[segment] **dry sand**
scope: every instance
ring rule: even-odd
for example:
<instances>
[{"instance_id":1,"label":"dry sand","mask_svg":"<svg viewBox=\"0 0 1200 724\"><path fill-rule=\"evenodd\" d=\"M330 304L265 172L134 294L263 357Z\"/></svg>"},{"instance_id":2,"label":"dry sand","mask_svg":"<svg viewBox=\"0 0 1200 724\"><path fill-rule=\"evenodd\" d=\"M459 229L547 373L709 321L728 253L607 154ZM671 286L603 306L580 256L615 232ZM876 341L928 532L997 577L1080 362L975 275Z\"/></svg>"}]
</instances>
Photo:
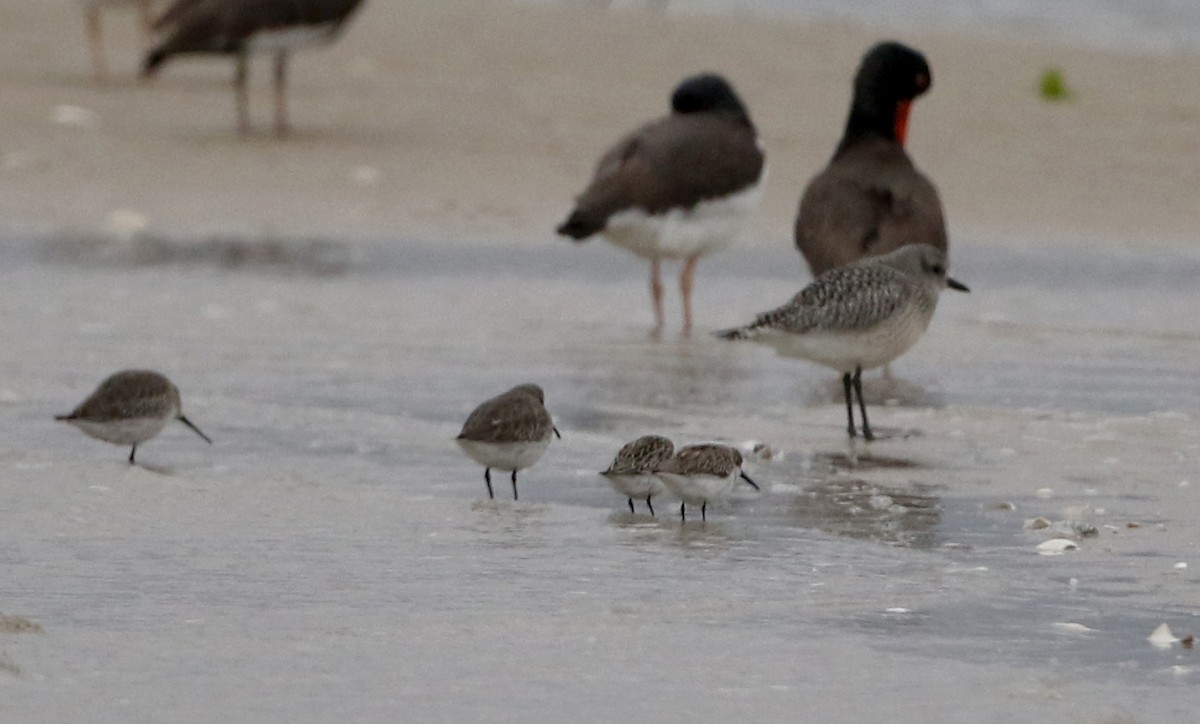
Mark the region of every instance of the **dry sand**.
<instances>
[{"instance_id":1,"label":"dry sand","mask_svg":"<svg viewBox=\"0 0 1200 724\"><path fill-rule=\"evenodd\" d=\"M291 79L295 137L281 143L265 134L242 140L234 134L229 62L187 60L172 64L154 84L134 81L139 42L132 17L112 12L108 28L114 82L93 84L75 2L9 3L0 32L0 153L0 230L35 234L106 229L119 209L118 225L144 215L153 229L176 237L217 232L328 236L338 238L440 236L547 241L601 151L632 125L665 111L668 92L682 76L701 69L716 69L733 78L761 129L771 159L769 191L748 243L787 245L796 201L805 182L827 159L843 125L852 71L866 46L889 33L886 29L792 23L766 19L701 17L473 0L370 1L335 48L298 56ZM1196 154L1200 147L1200 57L1142 56L1003 38L931 33L901 37L927 52L935 72L935 90L917 106L910 132L911 153L941 187L954 237L1092 241L1098 239L1131 245L1191 243L1200 221ZM1061 67L1077 95L1073 102L1046 104L1034 92L1038 75L1047 66ZM251 104L260 128L269 129L267 71L259 65ZM79 106L96 114L62 114L60 106Z\"/></svg>"}]
</instances>

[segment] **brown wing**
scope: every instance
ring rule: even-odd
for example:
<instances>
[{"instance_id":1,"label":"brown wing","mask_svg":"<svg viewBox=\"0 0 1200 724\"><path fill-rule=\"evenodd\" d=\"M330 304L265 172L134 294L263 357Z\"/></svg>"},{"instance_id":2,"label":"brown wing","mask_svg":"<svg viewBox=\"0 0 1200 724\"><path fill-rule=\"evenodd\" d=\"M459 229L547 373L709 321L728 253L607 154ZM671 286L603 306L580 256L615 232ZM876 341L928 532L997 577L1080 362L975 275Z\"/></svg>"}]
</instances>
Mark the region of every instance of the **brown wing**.
<instances>
[{"instance_id":1,"label":"brown wing","mask_svg":"<svg viewBox=\"0 0 1200 724\"><path fill-rule=\"evenodd\" d=\"M675 456L661 466L660 471L687 474L703 474L724 477L733 472L742 462L740 453L735 449L724 445L708 444L686 446L678 451Z\"/></svg>"},{"instance_id":2,"label":"brown wing","mask_svg":"<svg viewBox=\"0 0 1200 724\"><path fill-rule=\"evenodd\" d=\"M863 257L883 254L912 243L928 243L944 251L948 245L940 198L933 184L914 167L904 150L893 141L871 137L862 140L836 157L824 171L812 179L802 196L795 228L795 241L815 277L830 269L851 263Z\"/></svg>"},{"instance_id":3,"label":"brown wing","mask_svg":"<svg viewBox=\"0 0 1200 724\"><path fill-rule=\"evenodd\" d=\"M542 439L551 433L553 425L551 417L541 402L534 396L519 390L514 390L484 402L470 414L458 438L481 442L501 443L512 442L528 442Z\"/></svg>"},{"instance_id":4,"label":"brown wing","mask_svg":"<svg viewBox=\"0 0 1200 724\"><path fill-rule=\"evenodd\" d=\"M267 29L343 22L361 2L361 0L178 0L168 7L155 23L155 30L169 33L163 42L151 53L151 57L163 58L176 53L201 52L236 52L244 41L255 33Z\"/></svg>"},{"instance_id":5,"label":"brown wing","mask_svg":"<svg viewBox=\"0 0 1200 724\"><path fill-rule=\"evenodd\" d=\"M117 373L108 378L66 418L95 421L106 421L158 415L162 413L164 397L173 399L178 405L178 392L174 385L162 375L149 371L130 370Z\"/></svg>"},{"instance_id":6,"label":"brown wing","mask_svg":"<svg viewBox=\"0 0 1200 724\"><path fill-rule=\"evenodd\" d=\"M658 468L662 463L671 458L674 452L673 443L667 438L652 435L642 437L623 446L605 473L610 474L631 474L647 472Z\"/></svg>"},{"instance_id":7,"label":"brown wing","mask_svg":"<svg viewBox=\"0 0 1200 724\"><path fill-rule=\"evenodd\" d=\"M583 238L604 228L608 218L617 212L635 208L651 213L660 213L673 208L690 209L702 201L731 194L753 185L761 175L765 159L757 144L754 128L744 116L731 113L695 113L671 115L647 124L620 141L600 159L591 185L578 197L573 215L560 228L560 233Z\"/></svg>"}]
</instances>

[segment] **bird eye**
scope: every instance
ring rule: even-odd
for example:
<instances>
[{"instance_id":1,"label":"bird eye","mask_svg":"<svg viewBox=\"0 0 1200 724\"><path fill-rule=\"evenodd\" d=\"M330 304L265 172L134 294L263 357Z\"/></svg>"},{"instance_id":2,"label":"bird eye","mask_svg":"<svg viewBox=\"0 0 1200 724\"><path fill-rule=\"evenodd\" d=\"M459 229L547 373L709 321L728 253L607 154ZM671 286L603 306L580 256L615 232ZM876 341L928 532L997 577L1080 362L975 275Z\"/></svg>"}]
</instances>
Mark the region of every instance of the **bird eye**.
<instances>
[{"instance_id":1,"label":"bird eye","mask_svg":"<svg viewBox=\"0 0 1200 724\"><path fill-rule=\"evenodd\" d=\"M945 269L942 265L936 264L931 267L931 272L935 274L940 275L945 273Z\"/></svg>"}]
</instances>

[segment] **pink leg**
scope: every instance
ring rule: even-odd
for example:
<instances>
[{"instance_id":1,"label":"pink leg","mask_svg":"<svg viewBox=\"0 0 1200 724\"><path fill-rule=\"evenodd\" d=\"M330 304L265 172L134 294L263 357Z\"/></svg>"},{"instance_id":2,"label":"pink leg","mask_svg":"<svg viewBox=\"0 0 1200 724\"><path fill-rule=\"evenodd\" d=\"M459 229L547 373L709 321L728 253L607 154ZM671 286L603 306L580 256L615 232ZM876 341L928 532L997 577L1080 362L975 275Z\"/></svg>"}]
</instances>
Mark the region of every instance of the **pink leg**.
<instances>
[{"instance_id":1,"label":"pink leg","mask_svg":"<svg viewBox=\"0 0 1200 724\"><path fill-rule=\"evenodd\" d=\"M101 18L101 8L97 6L91 6L86 10L85 23L92 59L94 77L96 81L101 82L107 79L107 70L104 57Z\"/></svg>"},{"instance_id":2,"label":"pink leg","mask_svg":"<svg viewBox=\"0 0 1200 724\"><path fill-rule=\"evenodd\" d=\"M680 286L683 303L684 316L683 335L686 336L690 335L692 324L691 296L694 284L694 274L696 266L699 260L699 256L694 256L687 259L681 272L680 281Z\"/></svg>"},{"instance_id":3,"label":"pink leg","mask_svg":"<svg viewBox=\"0 0 1200 724\"><path fill-rule=\"evenodd\" d=\"M249 116L247 91L248 69L248 55L244 52L236 55L235 84L235 99L238 122L238 130L241 135L247 135L250 131L250 121Z\"/></svg>"},{"instance_id":4,"label":"pink leg","mask_svg":"<svg viewBox=\"0 0 1200 724\"><path fill-rule=\"evenodd\" d=\"M275 133L278 138L288 135L290 129L287 118L287 107L285 91L286 81L286 63L287 59L285 51L281 51L276 54L275 59L274 71L276 116L275 121Z\"/></svg>"},{"instance_id":5,"label":"pink leg","mask_svg":"<svg viewBox=\"0 0 1200 724\"><path fill-rule=\"evenodd\" d=\"M656 322L652 335L656 337L660 335L662 331L664 323L663 300L663 286L661 281L660 268L660 262L657 258L651 261L651 270L650 287Z\"/></svg>"}]
</instances>

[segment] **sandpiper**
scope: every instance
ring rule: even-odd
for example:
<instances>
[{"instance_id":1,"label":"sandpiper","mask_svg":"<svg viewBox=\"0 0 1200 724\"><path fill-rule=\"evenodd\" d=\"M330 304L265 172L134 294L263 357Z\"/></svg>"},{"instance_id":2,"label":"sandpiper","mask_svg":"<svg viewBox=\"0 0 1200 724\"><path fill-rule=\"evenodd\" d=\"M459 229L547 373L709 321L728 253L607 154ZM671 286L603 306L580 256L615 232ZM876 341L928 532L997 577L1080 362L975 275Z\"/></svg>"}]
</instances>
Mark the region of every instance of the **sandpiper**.
<instances>
[{"instance_id":1,"label":"sandpiper","mask_svg":"<svg viewBox=\"0 0 1200 724\"><path fill-rule=\"evenodd\" d=\"M580 242L599 232L612 243L650 261L650 284L655 317L655 335L663 329L663 312L660 262L665 259L684 259L680 280L684 319L683 330L686 335L692 327L691 293L696 265L701 257L729 245L761 198L766 158L749 114L730 84L719 75L705 73L685 79L672 93L672 114L650 122L631 133L601 157L590 185L576 200L575 209L556 231Z\"/></svg>"},{"instance_id":2,"label":"sandpiper","mask_svg":"<svg viewBox=\"0 0 1200 724\"><path fill-rule=\"evenodd\" d=\"M494 497L490 474L492 468L510 471L514 500L518 500L517 483L517 472L535 464L545 452L553 435L561 436L544 405L544 392L537 384L523 384L480 404L469 416L456 440L465 453L472 459L485 467L485 480L490 499Z\"/></svg>"},{"instance_id":3,"label":"sandpiper","mask_svg":"<svg viewBox=\"0 0 1200 724\"><path fill-rule=\"evenodd\" d=\"M737 449L726 445L714 444L686 445L672 457L659 465L655 472L670 491L682 501L680 507L681 520L686 521L686 507L688 503L701 506L702 521L706 520L707 503L726 497L734 488L740 478L757 490L759 486L742 471L743 457Z\"/></svg>"},{"instance_id":4,"label":"sandpiper","mask_svg":"<svg viewBox=\"0 0 1200 724\"><path fill-rule=\"evenodd\" d=\"M164 35L163 40L145 56L142 71L143 78L154 75L163 62L176 55L189 54L212 54L234 56L236 63L234 80L239 132L248 133L250 129L247 95L248 64L250 55L258 52L274 54L275 134L283 137L289 131L286 102L286 74L288 53L299 47L328 44L338 37L346 22L363 0L184 0L176 0L155 22L154 30Z\"/></svg>"},{"instance_id":5,"label":"sandpiper","mask_svg":"<svg viewBox=\"0 0 1200 724\"><path fill-rule=\"evenodd\" d=\"M760 314L749 325L715 333L718 337L735 340L748 339L771 346L782 356L803 358L841 371L851 439L856 437L852 397L857 394L862 420L862 435L867 440L875 439L868 422L861 384L862 370L885 365L911 348L921 337L932 318L941 290L947 287L966 293L970 289L947 275L944 252L928 244L907 245L886 255L865 258L849 266L835 268L819 276L783 306Z\"/></svg>"},{"instance_id":6,"label":"sandpiper","mask_svg":"<svg viewBox=\"0 0 1200 724\"><path fill-rule=\"evenodd\" d=\"M181 412L180 394L176 386L162 374L149 370L123 370L112 375L103 381L94 392L69 414L54 417L77 427L89 436L115 444L132 446L128 461L134 464L137 445L156 437L171 420L177 420L185 424L211 445L211 440Z\"/></svg>"},{"instance_id":7,"label":"sandpiper","mask_svg":"<svg viewBox=\"0 0 1200 724\"><path fill-rule=\"evenodd\" d=\"M864 56L854 82L854 94L844 132L829 165L809 182L801 198L795 226L795 243L815 277L833 268L849 264L863 257L886 254L906 244L926 243L946 252L948 244L940 197L933 183L916 168L904 149L911 103L931 88L933 75L923 54L896 42L883 42L872 47Z\"/></svg>"},{"instance_id":8,"label":"sandpiper","mask_svg":"<svg viewBox=\"0 0 1200 724\"><path fill-rule=\"evenodd\" d=\"M666 492L666 486L652 471L674 455L674 444L667 438L655 435L646 435L628 443L621 448L607 470L600 473L611 483L616 490L627 497L630 512L635 513L634 498L644 499L651 515L655 515L651 498Z\"/></svg>"}]
</instances>

